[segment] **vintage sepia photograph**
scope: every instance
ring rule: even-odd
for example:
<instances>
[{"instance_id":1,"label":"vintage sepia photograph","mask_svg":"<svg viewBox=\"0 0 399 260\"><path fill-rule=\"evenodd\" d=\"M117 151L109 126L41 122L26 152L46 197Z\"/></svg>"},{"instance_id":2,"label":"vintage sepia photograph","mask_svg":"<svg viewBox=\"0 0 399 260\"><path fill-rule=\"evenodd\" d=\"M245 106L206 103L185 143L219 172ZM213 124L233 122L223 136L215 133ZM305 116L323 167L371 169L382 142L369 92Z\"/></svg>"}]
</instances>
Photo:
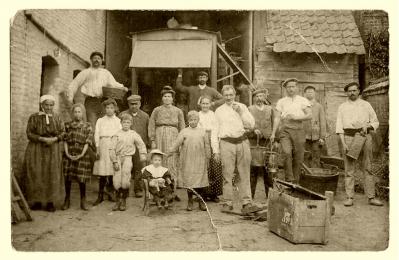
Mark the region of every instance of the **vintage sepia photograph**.
<instances>
[{"instance_id":1,"label":"vintage sepia photograph","mask_svg":"<svg viewBox=\"0 0 399 260\"><path fill-rule=\"evenodd\" d=\"M358 9L317 9L201 10L22 9L10 19L10 155L11 213L11 224L11 246L16 252L178 251L383 251L390 247L390 191L389 92L390 14L385 10L362 9L360 4Z\"/></svg>"}]
</instances>

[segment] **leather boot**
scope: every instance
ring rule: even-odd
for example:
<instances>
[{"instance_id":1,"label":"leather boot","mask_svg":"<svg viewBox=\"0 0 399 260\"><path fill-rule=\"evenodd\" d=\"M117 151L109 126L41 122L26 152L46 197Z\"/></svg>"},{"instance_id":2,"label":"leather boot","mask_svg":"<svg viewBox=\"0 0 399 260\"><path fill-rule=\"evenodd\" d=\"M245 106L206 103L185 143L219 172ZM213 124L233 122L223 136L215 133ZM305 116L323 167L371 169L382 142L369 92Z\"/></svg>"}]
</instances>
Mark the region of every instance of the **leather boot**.
<instances>
[{"instance_id":1,"label":"leather boot","mask_svg":"<svg viewBox=\"0 0 399 260\"><path fill-rule=\"evenodd\" d=\"M71 181L67 180L65 180L65 190L66 194L65 198L64 203L61 209L64 210L65 210L69 209L70 205L70 199L71 185Z\"/></svg>"},{"instance_id":2,"label":"leather boot","mask_svg":"<svg viewBox=\"0 0 399 260\"><path fill-rule=\"evenodd\" d=\"M116 200L115 204L112 209L112 211L118 211L120 209L121 201L121 196L122 192L121 189L118 189L116 192Z\"/></svg>"},{"instance_id":3,"label":"leather boot","mask_svg":"<svg viewBox=\"0 0 399 260\"><path fill-rule=\"evenodd\" d=\"M103 202L104 190L106 181L106 177L102 176L101 176L99 180L99 189L98 196L97 200L93 203L93 206L97 206L98 205L102 202Z\"/></svg>"},{"instance_id":4,"label":"leather boot","mask_svg":"<svg viewBox=\"0 0 399 260\"><path fill-rule=\"evenodd\" d=\"M86 205L86 184L84 183L79 183L80 193L80 208L85 211L88 211L88 209Z\"/></svg>"},{"instance_id":5,"label":"leather boot","mask_svg":"<svg viewBox=\"0 0 399 260\"><path fill-rule=\"evenodd\" d=\"M117 198L117 192L114 187L113 184L113 177L111 176L107 176L106 187L107 193L107 197L108 201L115 202L117 201L116 196Z\"/></svg>"},{"instance_id":6,"label":"leather boot","mask_svg":"<svg viewBox=\"0 0 399 260\"><path fill-rule=\"evenodd\" d=\"M186 210L188 211L192 211L193 207L193 195L192 191L188 190L187 189L188 201L188 202Z\"/></svg>"},{"instance_id":7,"label":"leather boot","mask_svg":"<svg viewBox=\"0 0 399 260\"><path fill-rule=\"evenodd\" d=\"M122 189L121 194L122 194L121 198L121 202L119 208L120 211L125 211L126 209L126 200L128 193L128 189Z\"/></svg>"}]
</instances>

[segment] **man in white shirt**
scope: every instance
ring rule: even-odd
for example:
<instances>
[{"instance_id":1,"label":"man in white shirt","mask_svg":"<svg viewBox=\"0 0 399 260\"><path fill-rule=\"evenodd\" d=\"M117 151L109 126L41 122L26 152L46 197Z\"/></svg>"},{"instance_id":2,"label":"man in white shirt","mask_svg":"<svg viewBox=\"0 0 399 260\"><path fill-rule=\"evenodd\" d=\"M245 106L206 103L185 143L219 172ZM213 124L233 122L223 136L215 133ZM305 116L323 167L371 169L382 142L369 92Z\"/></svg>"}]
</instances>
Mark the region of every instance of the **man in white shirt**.
<instances>
[{"instance_id":1,"label":"man in white shirt","mask_svg":"<svg viewBox=\"0 0 399 260\"><path fill-rule=\"evenodd\" d=\"M70 103L73 103L73 99L75 94L79 87L81 87L81 91L85 96L85 102L84 104L86 109L87 121L90 122L93 128L95 127L97 119L102 116L102 107L101 103L104 101L102 87L111 87L122 88L128 90L123 85L117 82L109 71L101 67L103 61L103 57L102 53L94 51L96 52L91 53L90 58L92 66L80 72L73 80L67 88L66 94Z\"/></svg>"},{"instance_id":2,"label":"man in white shirt","mask_svg":"<svg viewBox=\"0 0 399 260\"><path fill-rule=\"evenodd\" d=\"M375 111L369 103L359 97L360 91L358 83L353 82L346 85L344 89L348 97L348 100L339 106L337 114L336 131L340 138L343 148L343 156L345 167L345 187L347 199L344 203L345 206L353 206L354 188L354 176L356 169L356 163L360 162L360 168L364 175L364 179L365 193L369 200L369 205L382 206L382 202L375 198L375 185L373 176L371 172L372 143L372 136L369 134L378 128L379 124ZM361 152L359 158L356 160L345 155L354 139L356 134L360 134L366 137L366 139Z\"/></svg>"},{"instance_id":3,"label":"man in white shirt","mask_svg":"<svg viewBox=\"0 0 399 260\"><path fill-rule=\"evenodd\" d=\"M274 115L274 120L272 133L270 138L272 143L273 143L277 129L280 127L279 133L280 137L280 141L284 158L284 162L285 178L287 182L298 183L300 175L301 165L304 159L305 134L303 125L303 121L310 120L312 117L311 104L306 98L297 95L298 90L297 86L298 80L294 78L288 78L282 84L286 90L287 96L278 100L276 107L276 112Z\"/></svg>"},{"instance_id":4,"label":"man in white shirt","mask_svg":"<svg viewBox=\"0 0 399 260\"><path fill-rule=\"evenodd\" d=\"M229 85L224 85L222 91L225 103L216 109L215 114L219 124L218 136L220 139L220 152L215 154L216 159L221 158L224 182L223 191L224 206L225 210L233 210L233 185L232 185L235 169L237 168L239 176L239 181L236 181L235 185L238 186L239 195L242 205L242 212L245 214L259 210L256 206L252 205L252 199L250 187L250 171L251 155L249 142L247 136L247 132L252 131L255 125L255 121L248 109L244 104L235 101L236 92L233 86Z\"/></svg>"}]
</instances>

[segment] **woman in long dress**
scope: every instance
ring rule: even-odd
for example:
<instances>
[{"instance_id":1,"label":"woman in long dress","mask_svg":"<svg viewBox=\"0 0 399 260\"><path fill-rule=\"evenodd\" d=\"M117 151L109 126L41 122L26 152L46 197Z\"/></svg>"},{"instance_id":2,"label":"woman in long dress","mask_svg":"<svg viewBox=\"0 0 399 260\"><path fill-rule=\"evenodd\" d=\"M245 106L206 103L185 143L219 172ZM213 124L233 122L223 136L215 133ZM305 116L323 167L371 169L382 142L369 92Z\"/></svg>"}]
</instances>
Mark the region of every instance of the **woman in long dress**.
<instances>
[{"instance_id":1,"label":"woman in long dress","mask_svg":"<svg viewBox=\"0 0 399 260\"><path fill-rule=\"evenodd\" d=\"M179 134L173 145L169 151L169 156L180 150L180 154L178 179L178 186L187 189L188 201L187 210L191 212L193 205L193 190L201 196L203 195L203 189L209 185L208 178L208 164L210 157L210 151L208 136L205 129L198 127L199 116L197 111L190 111L188 114L189 127L182 130ZM205 204L200 197L199 204L199 208L202 210L206 210Z\"/></svg>"},{"instance_id":2,"label":"woman in long dress","mask_svg":"<svg viewBox=\"0 0 399 260\"><path fill-rule=\"evenodd\" d=\"M25 155L26 179L26 196L29 204L33 210L38 210L42 208L42 204L46 204L46 210L50 212L56 211L55 205L59 204L62 199L61 197L64 193L63 189L64 185L62 171L62 151L64 131L64 124L58 115L53 112L55 102L55 98L50 95L45 95L40 98L41 111L37 113L32 114L29 119L26 132L29 140Z\"/></svg>"},{"instance_id":3,"label":"woman in long dress","mask_svg":"<svg viewBox=\"0 0 399 260\"><path fill-rule=\"evenodd\" d=\"M215 202L219 202L218 196L222 195L223 191L223 183L222 166L220 160L216 160L214 154L219 153L218 130L218 122L214 113L210 108L211 106L211 98L207 96L202 96L199 101L201 107L201 111L199 113L199 120L198 127L205 129L211 146L211 157L209 161L208 172L209 185L204 191L204 195L206 198Z\"/></svg>"},{"instance_id":4,"label":"woman in long dress","mask_svg":"<svg viewBox=\"0 0 399 260\"><path fill-rule=\"evenodd\" d=\"M161 92L162 100L163 104L154 109L149 120L148 133L151 143L151 149L160 149L163 153L167 153L169 149L177 138L179 132L185 128L184 116L182 110L176 107L172 104L176 92L170 87L166 85ZM177 171L178 159L176 155L163 158L163 166L169 169L170 174L172 175L172 179L177 180Z\"/></svg>"}]
</instances>

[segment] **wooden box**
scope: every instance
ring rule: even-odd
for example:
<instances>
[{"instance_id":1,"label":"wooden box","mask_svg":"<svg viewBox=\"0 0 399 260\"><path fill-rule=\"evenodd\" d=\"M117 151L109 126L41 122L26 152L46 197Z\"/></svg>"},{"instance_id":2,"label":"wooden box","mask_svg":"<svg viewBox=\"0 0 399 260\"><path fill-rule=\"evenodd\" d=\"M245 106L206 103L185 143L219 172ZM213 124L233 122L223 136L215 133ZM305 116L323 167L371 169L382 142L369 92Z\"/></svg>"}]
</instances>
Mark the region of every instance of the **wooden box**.
<instances>
[{"instance_id":1,"label":"wooden box","mask_svg":"<svg viewBox=\"0 0 399 260\"><path fill-rule=\"evenodd\" d=\"M328 231L329 229L333 195L330 194L333 192L328 192L328 197L318 194L300 186L275 179L274 187L269 190L268 211L267 217L269 230L295 244L299 243L326 244L328 241Z\"/></svg>"}]
</instances>

